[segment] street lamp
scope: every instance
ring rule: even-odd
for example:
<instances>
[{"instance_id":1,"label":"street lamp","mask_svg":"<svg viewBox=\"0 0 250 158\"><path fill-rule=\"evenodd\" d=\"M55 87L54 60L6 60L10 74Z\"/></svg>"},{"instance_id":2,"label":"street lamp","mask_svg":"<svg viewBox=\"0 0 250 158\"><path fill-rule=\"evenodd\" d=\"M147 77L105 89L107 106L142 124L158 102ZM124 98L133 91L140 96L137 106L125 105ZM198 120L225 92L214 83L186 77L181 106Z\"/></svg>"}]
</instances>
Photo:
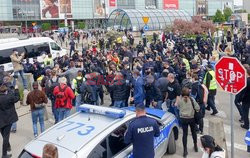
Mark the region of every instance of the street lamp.
<instances>
[{"instance_id":1,"label":"street lamp","mask_svg":"<svg viewBox=\"0 0 250 158\"><path fill-rule=\"evenodd\" d=\"M64 8L65 13L64 18L65 27L69 26L68 25L67 20L67 5L66 0L64 0L64 6L65 10Z\"/></svg>"}]
</instances>

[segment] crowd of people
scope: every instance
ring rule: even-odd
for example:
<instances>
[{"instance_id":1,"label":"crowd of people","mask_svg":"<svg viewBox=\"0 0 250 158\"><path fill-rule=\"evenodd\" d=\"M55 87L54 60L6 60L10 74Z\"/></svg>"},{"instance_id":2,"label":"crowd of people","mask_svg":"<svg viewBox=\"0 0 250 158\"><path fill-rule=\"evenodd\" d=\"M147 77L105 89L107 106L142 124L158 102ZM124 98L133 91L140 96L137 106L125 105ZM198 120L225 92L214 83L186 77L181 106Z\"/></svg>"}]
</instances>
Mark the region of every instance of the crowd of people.
<instances>
[{"instance_id":1,"label":"crowd of people","mask_svg":"<svg viewBox=\"0 0 250 158\"><path fill-rule=\"evenodd\" d=\"M52 112L56 123L62 120L70 115L70 111L74 106L79 112L79 106L84 103L99 105L107 104L104 98L107 94L110 99L110 106L120 108L144 103L146 107L150 107L161 109L166 105L168 111L174 114L178 119L183 131L183 145L184 151L183 156L186 157L188 153L187 146L188 127L190 125L193 139L195 152L198 152L197 139L197 133L203 134L204 124L203 120L206 110L211 111L211 115L219 114L215 102L215 98L217 90L214 67L218 59L217 54L219 58L226 55L237 57L244 65L248 74L248 85L236 98L235 103L239 111L241 117L240 122L244 123L241 128L249 129L249 119L250 95L249 89L250 83L250 40L247 40L246 32L244 30L235 34L228 31L226 35L221 38L213 37L209 34L204 38L198 33L196 39L187 39L183 37L177 32L163 32L160 34L154 33L152 41L148 41L143 31L141 31L142 39L137 45L132 34L125 30L124 35L114 40L105 36L105 32L99 31L95 31L86 34L74 33L68 34L70 49L69 54L61 57L59 52L54 60L51 54L46 54L43 63L39 63L35 57L33 63L27 62L23 63L24 55L14 49L11 58L14 69L14 79L19 73L22 78L24 88L27 89L27 82L22 73L32 73L34 78L33 89L28 95L26 102L31 108L34 136L38 137L37 124L39 118L42 133L44 130L44 109L49 99L51 102ZM6 95L10 88L15 86L16 82L11 83L10 77L2 70L2 85L7 87L4 92L0 86L0 91ZM82 50L76 50L76 43L79 43L80 38L85 39L91 38L91 44L83 44ZM1 131L8 130L17 119L13 119L4 126L0 125ZM197 121L194 117L196 111L200 111L202 117ZM9 144L7 141L3 151L4 156L7 152ZM60 34L57 38L64 41L66 34ZM203 138L210 140L213 144L212 138ZM214 144L213 150L217 149ZM0 109L5 108L0 105ZM206 147L206 142L202 145Z\"/></svg>"}]
</instances>

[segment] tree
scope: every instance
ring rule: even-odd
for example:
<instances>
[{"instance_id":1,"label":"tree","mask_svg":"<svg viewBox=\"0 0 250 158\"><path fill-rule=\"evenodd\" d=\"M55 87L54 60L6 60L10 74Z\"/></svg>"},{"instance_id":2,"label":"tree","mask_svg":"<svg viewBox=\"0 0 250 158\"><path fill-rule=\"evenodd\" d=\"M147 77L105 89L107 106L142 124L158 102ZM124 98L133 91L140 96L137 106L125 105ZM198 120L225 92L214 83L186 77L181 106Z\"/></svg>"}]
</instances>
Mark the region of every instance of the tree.
<instances>
[{"instance_id":1,"label":"tree","mask_svg":"<svg viewBox=\"0 0 250 158\"><path fill-rule=\"evenodd\" d=\"M213 22L215 22L220 23L225 22L225 18L221 11L219 10L217 10L215 16L213 18Z\"/></svg>"},{"instance_id":2,"label":"tree","mask_svg":"<svg viewBox=\"0 0 250 158\"><path fill-rule=\"evenodd\" d=\"M59 26L61 28L65 27L65 24L64 23L60 23Z\"/></svg>"},{"instance_id":3,"label":"tree","mask_svg":"<svg viewBox=\"0 0 250 158\"><path fill-rule=\"evenodd\" d=\"M84 29L85 27L85 23L83 22L78 22L78 29Z\"/></svg>"},{"instance_id":4,"label":"tree","mask_svg":"<svg viewBox=\"0 0 250 158\"><path fill-rule=\"evenodd\" d=\"M51 24L49 23L43 23L42 26L42 30L44 31L51 30Z\"/></svg>"},{"instance_id":5,"label":"tree","mask_svg":"<svg viewBox=\"0 0 250 158\"><path fill-rule=\"evenodd\" d=\"M228 21L233 12L232 12L231 8L227 7L223 10L224 16L226 21Z\"/></svg>"},{"instance_id":6,"label":"tree","mask_svg":"<svg viewBox=\"0 0 250 158\"><path fill-rule=\"evenodd\" d=\"M213 33L215 31L215 27L212 22L213 21L206 21L202 20L202 18L198 16L194 16L192 19L192 21L189 21L177 19L175 20L173 25L172 27L172 31L174 32L178 30L178 32L182 35L188 36L191 35L191 36L197 34L203 34L209 30ZM167 28L166 31L168 31Z\"/></svg>"}]
</instances>

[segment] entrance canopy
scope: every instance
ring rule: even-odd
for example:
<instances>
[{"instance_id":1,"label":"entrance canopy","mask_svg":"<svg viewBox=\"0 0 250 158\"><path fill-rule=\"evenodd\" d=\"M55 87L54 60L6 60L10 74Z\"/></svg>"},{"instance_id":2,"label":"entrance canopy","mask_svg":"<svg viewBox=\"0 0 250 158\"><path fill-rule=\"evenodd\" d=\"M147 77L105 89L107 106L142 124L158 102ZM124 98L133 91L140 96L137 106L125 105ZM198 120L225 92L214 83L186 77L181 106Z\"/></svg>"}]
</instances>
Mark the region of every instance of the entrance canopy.
<instances>
[{"instance_id":1,"label":"entrance canopy","mask_svg":"<svg viewBox=\"0 0 250 158\"><path fill-rule=\"evenodd\" d=\"M175 19L180 19L187 20L187 21L191 20L191 17L186 11L182 10L168 10L148 9L143 10L133 9L117 9L110 13L108 23L108 27L115 29L119 29L123 30L126 29L135 31L139 31L139 30L144 28L145 24L143 20L143 17L148 17L149 19L148 24L147 22L148 27L147 29L152 31L155 30L159 30L163 29L167 26L171 26L173 23Z\"/></svg>"}]
</instances>

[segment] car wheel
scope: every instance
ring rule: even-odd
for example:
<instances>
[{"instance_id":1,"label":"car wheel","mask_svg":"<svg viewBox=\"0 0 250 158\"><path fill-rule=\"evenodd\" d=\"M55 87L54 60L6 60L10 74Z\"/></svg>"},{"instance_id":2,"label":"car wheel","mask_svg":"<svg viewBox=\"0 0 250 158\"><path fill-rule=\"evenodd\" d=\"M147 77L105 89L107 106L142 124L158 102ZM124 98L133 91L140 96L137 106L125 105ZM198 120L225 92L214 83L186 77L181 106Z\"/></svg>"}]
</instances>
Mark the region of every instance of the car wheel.
<instances>
[{"instance_id":1,"label":"car wheel","mask_svg":"<svg viewBox=\"0 0 250 158\"><path fill-rule=\"evenodd\" d=\"M175 154L176 152L176 144L175 140L174 133L175 132L171 131L168 143L167 152L167 154Z\"/></svg>"}]
</instances>

